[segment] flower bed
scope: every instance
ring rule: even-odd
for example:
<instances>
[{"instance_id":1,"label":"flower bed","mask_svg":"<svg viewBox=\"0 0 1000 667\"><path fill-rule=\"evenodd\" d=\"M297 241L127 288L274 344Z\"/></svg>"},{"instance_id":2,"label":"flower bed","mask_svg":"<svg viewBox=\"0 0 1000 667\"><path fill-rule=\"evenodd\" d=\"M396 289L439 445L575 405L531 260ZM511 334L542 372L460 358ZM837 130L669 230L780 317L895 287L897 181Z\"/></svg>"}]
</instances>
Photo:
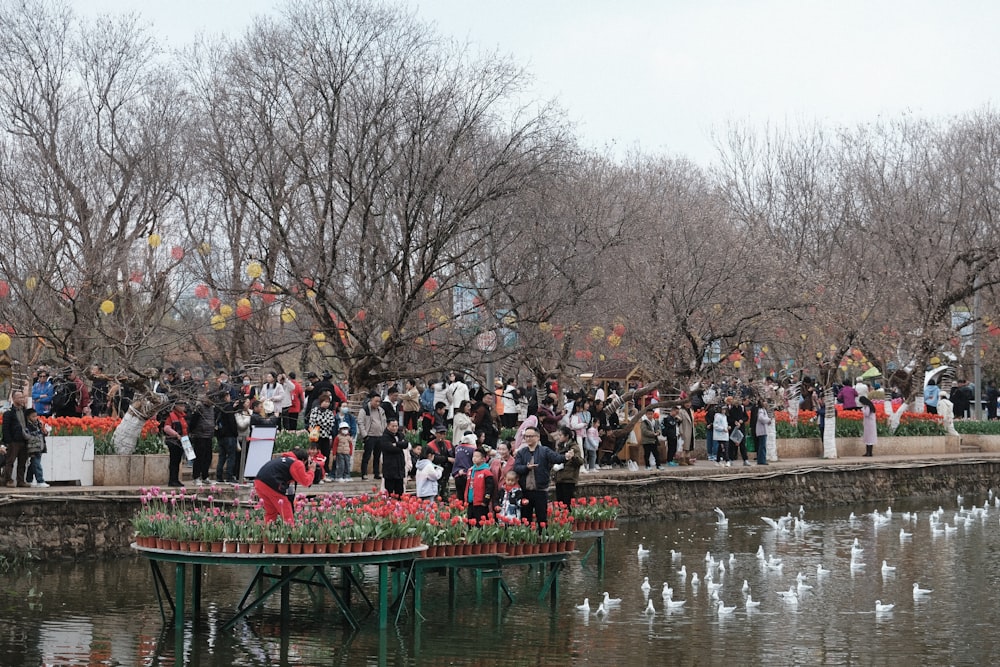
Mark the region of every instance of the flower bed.
<instances>
[{"instance_id":1,"label":"flower bed","mask_svg":"<svg viewBox=\"0 0 1000 667\"><path fill-rule=\"evenodd\" d=\"M242 505L238 499L228 502L218 501L212 496L161 491L155 488L142 492L142 507L133 519L136 541L142 547L174 550L257 554L262 553L314 554L371 552L415 547L426 543L429 547L425 557L494 554L518 555L572 550L572 524L568 509L558 505L553 506L548 523L538 524L506 519L470 521L466 518L466 504L456 500L440 505L411 496L395 498L382 494L368 494L352 497L335 494L312 498L298 497L295 501L296 523L289 525L280 520L265 524L261 504Z\"/></svg>"}]
</instances>

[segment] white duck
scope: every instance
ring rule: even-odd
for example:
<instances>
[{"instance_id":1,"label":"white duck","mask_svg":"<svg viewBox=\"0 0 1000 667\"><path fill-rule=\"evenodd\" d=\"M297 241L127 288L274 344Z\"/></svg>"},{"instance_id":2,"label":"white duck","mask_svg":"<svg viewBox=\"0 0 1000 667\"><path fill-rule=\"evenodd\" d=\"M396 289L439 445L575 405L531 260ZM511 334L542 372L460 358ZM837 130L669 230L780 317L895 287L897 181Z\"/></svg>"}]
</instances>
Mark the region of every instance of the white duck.
<instances>
[{"instance_id":1,"label":"white duck","mask_svg":"<svg viewBox=\"0 0 1000 667\"><path fill-rule=\"evenodd\" d=\"M881 600L877 600L875 604L875 613L883 613L892 611L895 605L893 604L882 604Z\"/></svg>"},{"instance_id":2,"label":"white duck","mask_svg":"<svg viewBox=\"0 0 1000 667\"><path fill-rule=\"evenodd\" d=\"M714 511L718 516L717 525L721 527L728 526L728 519L724 513L719 507L715 507Z\"/></svg>"},{"instance_id":3,"label":"white duck","mask_svg":"<svg viewBox=\"0 0 1000 667\"><path fill-rule=\"evenodd\" d=\"M604 603L600 604L595 614L599 616L603 616L607 615L607 610L604 604L602 604Z\"/></svg>"},{"instance_id":4,"label":"white duck","mask_svg":"<svg viewBox=\"0 0 1000 667\"><path fill-rule=\"evenodd\" d=\"M920 599L929 595L932 591L932 589L924 589L920 588L919 583L915 582L913 585L913 597L915 600Z\"/></svg>"},{"instance_id":5,"label":"white duck","mask_svg":"<svg viewBox=\"0 0 1000 667\"><path fill-rule=\"evenodd\" d=\"M888 565L887 561L883 559L883 563L881 569L883 575L894 574L897 568L893 566Z\"/></svg>"},{"instance_id":6,"label":"white duck","mask_svg":"<svg viewBox=\"0 0 1000 667\"><path fill-rule=\"evenodd\" d=\"M901 542L907 539L912 538L913 534L912 532L906 532L902 527L899 534L899 538Z\"/></svg>"},{"instance_id":7,"label":"white duck","mask_svg":"<svg viewBox=\"0 0 1000 667\"><path fill-rule=\"evenodd\" d=\"M754 601L749 593L746 599L745 604L746 609L756 608L760 606L760 601Z\"/></svg>"},{"instance_id":8,"label":"white duck","mask_svg":"<svg viewBox=\"0 0 1000 667\"><path fill-rule=\"evenodd\" d=\"M651 550L644 548L643 544L639 543L637 551L637 556L641 558L649 555Z\"/></svg>"},{"instance_id":9,"label":"white duck","mask_svg":"<svg viewBox=\"0 0 1000 667\"><path fill-rule=\"evenodd\" d=\"M671 598L667 598L665 601L665 607L669 609L677 609L683 607L686 601L682 600L674 600Z\"/></svg>"},{"instance_id":10,"label":"white duck","mask_svg":"<svg viewBox=\"0 0 1000 667\"><path fill-rule=\"evenodd\" d=\"M589 598L585 598L582 604L576 606L576 609L583 612L590 612Z\"/></svg>"},{"instance_id":11,"label":"white duck","mask_svg":"<svg viewBox=\"0 0 1000 667\"><path fill-rule=\"evenodd\" d=\"M645 610L644 609L644 614L651 615L655 615L656 611L652 600L649 600Z\"/></svg>"},{"instance_id":12,"label":"white duck","mask_svg":"<svg viewBox=\"0 0 1000 667\"><path fill-rule=\"evenodd\" d=\"M682 554L678 551L671 549L670 551L671 559L674 560L680 559Z\"/></svg>"},{"instance_id":13,"label":"white duck","mask_svg":"<svg viewBox=\"0 0 1000 667\"><path fill-rule=\"evenodd\" d=\"M686 566L682 565L681 569L677 572L681 579L685 579L687 576Z\"/></svg>"},{"instance_id":14,"label":"white duck","mask_svg":"<svg viewBox=\"0 0 1000 667\"><path fill-rule=\"evenodd\" d=\"M750 591L750 587L747 580L745 579L744 579L742 588L742 592L745 593L749 593Z\"/></svg>"},{"instance_id":15,"label":"white duck","mask_svg":"<svg viewBox=\"0 0 1000 667\"><path fill-rule=\"evenodd\" d=\"M718 612L719 616L732 614L736 610L736 605L727 607L723 601L719 599L718 604Z\"/></svg>"},{"instance_id":16,"label":"white duck","mask_svg":"<svg viewBox=\"0 0 1000 667\"><path fill-rule=\"evenodd\" d=\"M693 587L697 587L699 584L699 578L697 573L694 573L691 582Z\"/></svg>"},{"instance_id":17,"label":"white duck","mask_svg":"<svg viewBox=\"0 0 1000 667\"><path fill-rule=\"evenodd\" d=\"M665 583L664 581L663 586L661 593L662 598L668 598L672 597L673 590L666 581Z\"/></svg>"},{"instance_id":18,"label":"white duck","mask_svg":"<svg viewBox=\"0 0 1000 667\"><path fill-rule=\"evenodd\" d=\"M604 606L609 607L619 605L621 602L621 598L611 598L608 592L604 592L603 603Z\"/></svg>"},{"instance_id":19,"label":"white duck","mask_svg":"<svg viewBox=\"0 0 1000 667\"><path fill-rule=\"evenodd\" d=\"M644 595L648 595L651 589L651 585L650 585L648 577L644 577L644 579L640 587Z\"/></svg>"},{"instance_id":20,"label":"white duck","mask_svg":"<svg viewBox=\"0 0 1000 667\"><path fill-rule=\"evenodd\" d=\"M764 549L762 545L760 545L757 551L756 555L758 559L762 561L766 560Z\"/></svg>"},{"instance_id":21,"label":"white duck","mask_svg":"<svg viewBox=\"0 0 1000 667\"><path fill-rule=\"evenodd\" d=\"M830 573L830 569L823 568L822 564L817 564L816 569L817 577L821 577Z\"/></svg>"}]
</instances>

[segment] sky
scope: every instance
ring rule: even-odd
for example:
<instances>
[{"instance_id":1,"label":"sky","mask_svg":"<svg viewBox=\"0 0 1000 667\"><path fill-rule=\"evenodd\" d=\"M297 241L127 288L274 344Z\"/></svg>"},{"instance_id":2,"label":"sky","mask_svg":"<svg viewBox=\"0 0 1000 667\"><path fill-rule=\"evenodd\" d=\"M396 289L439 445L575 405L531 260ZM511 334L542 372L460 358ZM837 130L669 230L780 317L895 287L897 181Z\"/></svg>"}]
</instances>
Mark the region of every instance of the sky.
<instances>
[{"instance_id":1,"label":"sky","mask_svg":"<svg viewBox=\"0 0 1000 667\"><path fill-rule=\"evenodd\" d=\"M585 146L621 156L633 150L687 157L704 165L716 159L718 139L732 123L761 127L853 126L906 114L941 119L995 105L1000 93L1000 42L994 35L1000 19L1000 3L983 1L863 0L399 0L444 34L478 49L506 54L532 73L530 96L559 103ZM282 0L73 0L72 5L79 14L137 12L167 44L179 47L199 32L240 34L256 15L280 12Z\"/></svg>"}]
</instances>

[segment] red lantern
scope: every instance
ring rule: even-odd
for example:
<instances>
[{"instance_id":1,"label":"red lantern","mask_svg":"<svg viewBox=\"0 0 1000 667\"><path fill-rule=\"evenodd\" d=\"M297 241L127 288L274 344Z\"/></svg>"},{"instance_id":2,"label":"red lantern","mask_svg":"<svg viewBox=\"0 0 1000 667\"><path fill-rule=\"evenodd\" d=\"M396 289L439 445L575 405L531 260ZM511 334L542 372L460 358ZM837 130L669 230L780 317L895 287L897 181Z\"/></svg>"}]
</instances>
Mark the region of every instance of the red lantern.
<instances>
[{"instance_id":1,"label":"red lantern","mask_svg":"<svg viewBox=\"0 0 1000 667\"><path fill-rule=\"evenodd\" d=\"M0 281L0 298L7 298L10 293L10 289L8 281Z\"/></svg>"},{"instance_id":2,"label":"red lantern","mask_svg":"<svg viewBox=\"0 0 1000 667\"><path fill-rule=\"evenodd\" d=\"M988 331L989 335L994 336L1000 336L1000 328L996 325L993 325L989 326Z\"/></svg>"},{"instance_id":3,"label":"red lantern","mask_svg":"<svg viewBox=\"0 0 1000 667\"><path fill-rule=\"evenodd\" d=\"M217 297L212 297L209 302L210 309L214 311L219 309L221 302Z\"/></svg>"},{"instance_id":4,"label":"red lantern","mask_svg":"<svg viewBox=\"0 0 1000 667\"><path fill-rule=\"evenodd\" d=\"M437 279L433 277L426 279L424 285L424 289L429 292L436 291L439 285Z\"/></svg>"},{"instance_id":5,"label":"red lantern","mask_svg":"<svg viewBox=\"0 0 1000 667\"><path fill-rule=\"evenodd\" d=\"M303 285L310 289L314 287L314 280L311 278L306 277L302 279L302 281Z\"/></svg>"},{"instance_id":6,"label":"red lantern","mask_svg":"<svg viewBox=\"0 0 1000 667\"><path fill-rule=\"evenodd\" d=\"M137 284L143 282L143 274L138 271L132 271L130 274L130 281Z\"/></svg>"},{"instance_id":7,"label":"red lantern","mask_svg":"<svg viewBox=\"0 0 1000 667\"><path fill-rule=\"evenodd\" d=\"M624 336L626 331L624 324L618 324L613 327L613 333L620 338Z\"/></svg>"},{"instance_id":8,"label":"red lantern","mask_svg":"<svg viewBox=\"0 0 1000 667\"><path fill-rule=\"evenodd\" d=\"M562 325L556 325L552 331L553 338L558 341L563 340L565 333Z\"/></svg>"},{"instance_id":9,"label":"red lantern","mask_svg":"<svg viewBox=\"0 0 1000 667\"><path fill-rule=\"evenodd\" d=\"M183 259L185 252L183 248L179 246L174 246L171 250L171 255L174 260L179 261Z\"/></svg>"},{"instance_id":10,"label":"red lantern","mask_svg":"<svg viewBox=\"0 0 1000 667\"><path fill-rule=\"evenodd\" d=\"M238 318L244 321L248 320L252 314L252 307L245 304L241 304L236 307L236 314Z\"/></svg>"},{"instance_id":11,"label":"red lantern","mask_svg":"<svg viewBox=\"0 0 1000 667\"><path fill-rule=\"evenodd\" d=\"M270 304L274 303L276 299L276 294L269 292L264 292L261 296L262 301L266 304Z\"/></svg>"},{"instance_id":12,"label":"red lantern","mask_svg":"<svg viewBox=\"0 0 1000 667\"><path fill-rule=\"evenodd\" d=\"M575 358L579 360L585 359L584 358L584 351L582 350L576 350L574 353Z\"/></svg>"},{"instance_id":13,"label":"red lantern","mask_svg":"<svg viewBox=\"0 0 1000 667\"><path fill-rule=\"evenodd\" d=\"M359 309L356 314L356 318L359 322L363 322L366 318L367 314L365 310L363 309Z\"/></svg>"},{"instance_id":14,"label":"red lantern","mask_svg":"<svg viewBox=\"0 0 1000 667\"><path fill-rule=\"evenodd\" d=\"M196 297L200 299L204 299L208 298L209 294L209 289L207 285L203 284L198 284L194 289L194 293Z\"/></svg>"}]
</instances>

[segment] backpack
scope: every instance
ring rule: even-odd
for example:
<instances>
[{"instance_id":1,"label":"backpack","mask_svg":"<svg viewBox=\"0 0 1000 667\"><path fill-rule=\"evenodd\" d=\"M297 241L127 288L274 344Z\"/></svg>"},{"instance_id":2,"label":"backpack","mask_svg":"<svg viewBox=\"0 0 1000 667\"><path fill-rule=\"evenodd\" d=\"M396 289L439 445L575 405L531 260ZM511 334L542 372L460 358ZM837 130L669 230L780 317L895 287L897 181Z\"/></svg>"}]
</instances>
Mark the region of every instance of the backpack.
<instances>
[{"instance_id":1,"label":"backpack","mask_svg":"<svg viewBox=\"0 0 1000 667\"><path fill-rule=\"evenodd\" d=\"M61 412L74 411L76 407L77 401L76 395L77 391L75 383L70 380L62 380L57 383L54 388L51 406L54 411Z\"/></svg>"}]
</instances>

